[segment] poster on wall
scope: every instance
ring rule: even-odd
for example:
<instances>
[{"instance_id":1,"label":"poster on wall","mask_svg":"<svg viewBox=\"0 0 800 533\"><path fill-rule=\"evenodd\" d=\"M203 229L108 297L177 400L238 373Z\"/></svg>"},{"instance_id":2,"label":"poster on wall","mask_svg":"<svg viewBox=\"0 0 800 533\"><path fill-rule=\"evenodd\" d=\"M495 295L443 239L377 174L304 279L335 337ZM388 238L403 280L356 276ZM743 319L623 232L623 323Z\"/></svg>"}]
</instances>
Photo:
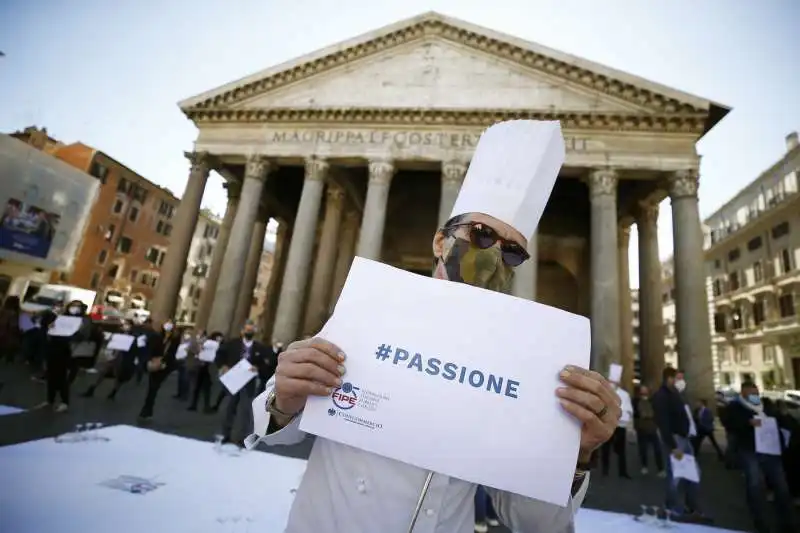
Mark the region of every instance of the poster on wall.
<instances>
[{"instance_id":1,"label":"poster on wall","mask_svg":"<svg viewBox=\"0 0 800 533\"><path fill-rule=\"evenodd\" d=\"M5 206L0 221L0 248L11 250L20 253L36 257L44 258L48 256L61 216L55 213L49 212L37 206L29 204L15 198L9 198Z\"/></svg>"}]
</instances>

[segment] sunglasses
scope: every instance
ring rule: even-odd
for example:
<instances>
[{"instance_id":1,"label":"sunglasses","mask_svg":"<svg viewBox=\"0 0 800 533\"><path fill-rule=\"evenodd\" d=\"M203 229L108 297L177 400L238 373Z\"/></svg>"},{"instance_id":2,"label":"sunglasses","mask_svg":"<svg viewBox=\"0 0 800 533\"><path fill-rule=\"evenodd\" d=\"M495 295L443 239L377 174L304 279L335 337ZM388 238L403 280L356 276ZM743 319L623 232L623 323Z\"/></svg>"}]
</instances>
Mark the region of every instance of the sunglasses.
<instances>
[{"instance_id":1,"label":"sunglasses","mask_svg":"<svg viewBox=\"0 0 800 533\"><path fill-rule=\"evenodd\" d=\"M507 266L514 267L518 266L531 257L524 248L515 242L503 238L492 228L482 223L476 222L468 222L448 226L448 228L453 228L463 226L469 226L471 231L469 231L471 243L480 249L488 249L500 241L500 248L503 261Z\"/></svg>"}]
</instances>

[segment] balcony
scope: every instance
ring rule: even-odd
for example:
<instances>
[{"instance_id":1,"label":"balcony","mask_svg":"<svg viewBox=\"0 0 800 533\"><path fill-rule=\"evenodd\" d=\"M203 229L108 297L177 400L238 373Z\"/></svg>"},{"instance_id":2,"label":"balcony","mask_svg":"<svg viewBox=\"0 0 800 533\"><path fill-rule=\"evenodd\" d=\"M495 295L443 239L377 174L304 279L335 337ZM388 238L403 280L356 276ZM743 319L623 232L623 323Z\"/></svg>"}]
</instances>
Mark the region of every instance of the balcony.
<instances>
[{"instance_id":1,"label":"balcony","mask_svg":"<svg viewBox=\"0 0 800 533\"><path fill-rule=\"evenodd\" d=\"M800 283L800 269L795 269L774 278L773 282L776 287L784 287Z\"/></svg>"},{"instance_id":2,"label":"balcony","mask_svg":"<svg viewBox=\"0 0 800 533\"><path fill-rule=\"evenodd\" d=\"M786 317L772 318L764 322L763 327L764 335L767 337L775 337L793 334L800 333L800 317L796 315Z\"/></svg>"}]
</instances>

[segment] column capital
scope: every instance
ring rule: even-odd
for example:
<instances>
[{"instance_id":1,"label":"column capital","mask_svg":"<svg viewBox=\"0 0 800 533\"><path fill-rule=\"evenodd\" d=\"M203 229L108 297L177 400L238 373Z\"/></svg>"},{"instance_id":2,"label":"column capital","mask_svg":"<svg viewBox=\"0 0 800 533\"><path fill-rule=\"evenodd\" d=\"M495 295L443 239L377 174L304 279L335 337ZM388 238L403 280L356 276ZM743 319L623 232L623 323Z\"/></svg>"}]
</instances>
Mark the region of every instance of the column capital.
<instances>
[{"instance_id":1,"label":"column capital","mask_svg":"<svg viewBox=\"0 0 800 533\"><path fill-rule=\"evenodd\" d=\"M307 158L305 161L305 179L311 181L321 181L325 179L330 164L324 159L313 156Z\"/></svg>"},{"instance_id":2,"label":"column capital","mask_svg":"<svg viewBox=\"0 0 800 533\"><path fill-rule=\"evenodd\" d=\"M659 204L649 201L645 201L639 203L635 218L638 226L655 227L656 228L659 214Z\"/></svg>"},{"instance_id":3,"label":"column capital","mask_svg":"<svg viewBox=\"0 0 800 533\"><path fill-rule=\"evenodd\" d=\"M247 157L245 165L245 179L254 179L262 181L265 180L270 171L272 166L269 160L263 155L254 154Z\"/></svg>"},{"instance_id":4,"label":"column capital","mask_svg":"<svg viewBox=\"0 0 800 533\"><path fill-rule=\"evenodd\" d=\"M368 164L369 174L369 184L387 184L391 181L395 169L392 161L383 159L377 159L375 160L370 160Z\"/></svg>"},{"instance_id":5,"label":"column capital","mask_svg":"<svg viewBox=\"0 0 800 533\"><path fill-rule=\"evenodd\" d=\"M208 174L213 166L214 164L213 157L209 152L203 151L198 152L184 152L185 157L190 161L191 169L191 173L199 173Z\"/></svg>"},{"instance_id":6,"label":"column capital","mask_svg":"<svg viewBox=\"0 0 800 533\"><path fill-rule=\"evenodd\" d=\"M327 206L334 208L341 208L345 197L345 193L342 187L329 182L326 189L326 196Z\"/></svg>"},{"instance_id":7,"label":"column capital","mask_svg":"<svg viewBox=\"0 0 800 533\"><path fill-rule=\"evenodd\" d=\"M241 195L242 183L237 181L226 181L223 185L227 192L228 201L238 201Z\"/></svg>"},{"instance_id":8,"label":"column capital","mask_svg":"<svg viewBox=\"0 0 800 533\"><path fill-rule=\"evenodd\" d=\"M699 185L699 178L696 169L678 170L669 177L669 193L672 199L684 197L692 197L697 196Z\"/></svg>"},{"instance_id":9,"label":"column capital","mask_svg":"<svg viewBox=\"0 0 800 533\"><path fill-rule=\"evenodd\" d=\"M467 169L467 164L461 161L448 161L442 163L442 182L445 184L461 185L465 176Z\"/></svg>"},{"instance_id":10,"label":"column capital","mask_svg":"<svg viewBox=\"0 0 800 533\"><path fill-rule=\"evenodd\" d=\"M618 172L614 169L608 168L606 169L595 169L590 172L587 181L589 188L591 198L603 196L615 196L618 182Z\"/></svg>"}]
</instances>

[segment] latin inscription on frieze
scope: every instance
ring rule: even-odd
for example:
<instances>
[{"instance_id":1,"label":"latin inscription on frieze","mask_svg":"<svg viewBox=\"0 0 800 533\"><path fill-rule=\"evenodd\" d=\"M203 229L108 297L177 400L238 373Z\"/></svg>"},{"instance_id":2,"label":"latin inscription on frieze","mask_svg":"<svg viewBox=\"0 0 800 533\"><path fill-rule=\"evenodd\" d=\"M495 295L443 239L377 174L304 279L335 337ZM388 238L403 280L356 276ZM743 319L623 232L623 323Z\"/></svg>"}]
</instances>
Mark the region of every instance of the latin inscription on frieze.
<instances>
[{"instance_id":1,"label":"latin inscription on frieze","mask_svg":"<svg viewBox=\"0 0 800 533\"><path fill-rule=\"evenodd\" d=\"M450 132L425 132L378 130L283 130L266 133L267 142L271 144L284 145L312 144L317 145L378 146L394 147L400 149L418 147L432 147L450 150L474 150L480 137L480 133ZM565 142L567 151L584 151L588 148L586 139L567 136Z\"/></svg>"}]
</instances>

